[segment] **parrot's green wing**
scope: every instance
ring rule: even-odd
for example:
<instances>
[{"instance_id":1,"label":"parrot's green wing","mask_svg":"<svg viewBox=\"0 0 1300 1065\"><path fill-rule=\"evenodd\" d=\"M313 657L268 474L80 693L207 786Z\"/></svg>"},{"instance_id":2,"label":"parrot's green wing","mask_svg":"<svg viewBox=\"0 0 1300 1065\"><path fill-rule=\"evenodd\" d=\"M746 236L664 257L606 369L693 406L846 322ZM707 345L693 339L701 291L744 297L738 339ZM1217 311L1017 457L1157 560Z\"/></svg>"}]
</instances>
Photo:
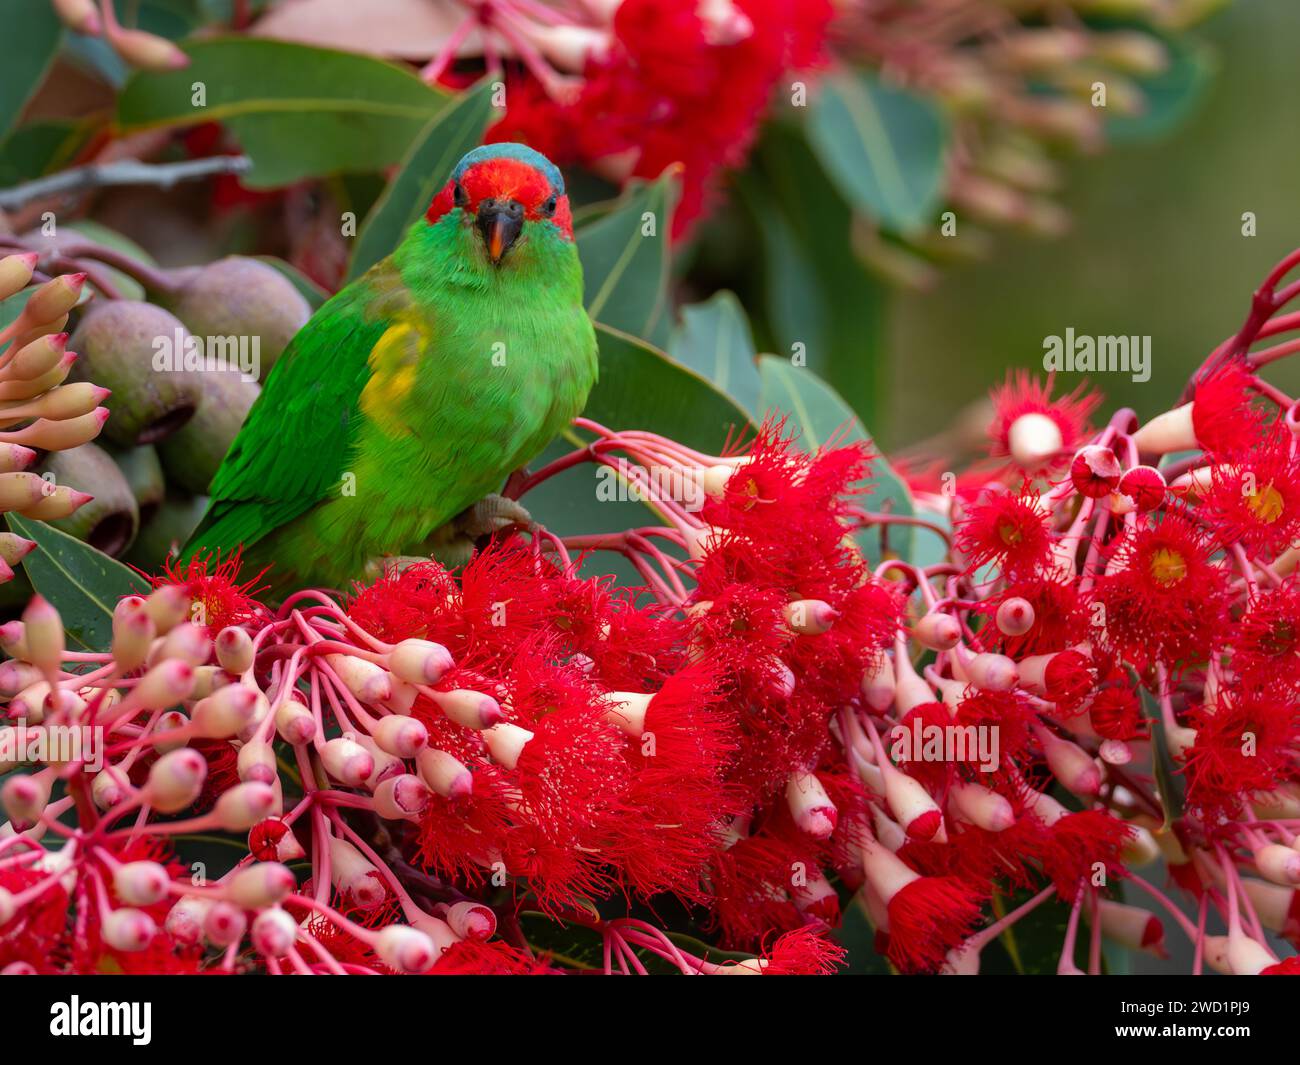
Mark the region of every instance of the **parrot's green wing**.
<instances>
[{"instance_id":1,"label":"parrot's green wing","mask_svg":"<svg viewBox=\"0 0 1300 1065\"><path fill-rule=\"evenodd\" d=\"M357 403L370 374L368 359L372 348L407 300L396 270L385 260L326 302L294 338L271 371L262 392L212 482L209 507L182 554L187 558L200 548L230 550L240 544L250 545L338 491L353 446Z\"/></svg>"}]
</instances>

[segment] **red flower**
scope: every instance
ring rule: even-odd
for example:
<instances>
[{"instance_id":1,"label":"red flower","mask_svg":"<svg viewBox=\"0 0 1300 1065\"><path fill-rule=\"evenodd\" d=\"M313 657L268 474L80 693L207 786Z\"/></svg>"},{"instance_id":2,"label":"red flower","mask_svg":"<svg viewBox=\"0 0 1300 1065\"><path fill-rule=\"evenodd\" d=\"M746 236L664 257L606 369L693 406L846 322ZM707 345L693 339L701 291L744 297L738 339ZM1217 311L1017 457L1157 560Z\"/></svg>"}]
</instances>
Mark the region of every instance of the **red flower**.
<instances>
[{"instance_id":1,"label":"red flower","mask_svg":"<svg viewBox=\"0 0 1300 1065\"><path fill-rule=\"evenodd\" d=\"M1283 426L1277 425L1248 450L1213 468L1210 484L1198 509L1213 527L1216 538L1223 545L1239 545L1249 553L1275 557L1300 536L1300 460L1297 456L1294 435Z\"/></svg>"},{"instance_id":2,"label":"red flower","mask_svg":"<svg viewBox=\"0 0 1300 1065\"><path fill-rule=\"evenodd\" d=\"M1019 494L1001 493L991 495L969 507L956 529L956 546L967 561L968 571L973 573L985 566L996 565L1009 578L1031 577L1047 566L1052 556L1053 538L1050 527L1050 514L1039 504L1037 494L1025 486Z\"/></svg>"},{"instance_id":3,"label":"red flower","mask_svg":"<svg viewBox=\"0 0 1300 1065\"><path fill-rule=\"evenodd\" d=\"M243 624L266 614L266 608L257 601L257 596L270 586L257 584L266 573L265 569L243 582L238 580L242 566L242 551L237 549L222 560L220 554L195 554L183 566L176 557L169 557L165 563L163 575L148 577L154 588L174 584L184 587L192 597L191 620L206 627L208 632L214 634L226 626Z\"/></svg>"},{"instance_id":4,"label":"red flower","mask_svg":"<svg viewBox=\"0 0 1300 1065\"><path fill-rule=\"evenodd\" d=\"M991 441L990 453L995 457L1014 458L1026 473L1035 474L1056 468L1073 455L1088 434L1088 419L1101 401L1101 395L1087 391L1087 385L1080 385L1073 391L1056 399L1051 399L1052 377L1045 384L1025 371L1019 370L1008 375L1006 382L991 393L996 413L988 430ZM1019 434L1034 423L1022 421L1026 417L1039 421L1044 439L1052 436L1050 448L1025 448L1019 441Z\"/></svg>"}]
</instances>

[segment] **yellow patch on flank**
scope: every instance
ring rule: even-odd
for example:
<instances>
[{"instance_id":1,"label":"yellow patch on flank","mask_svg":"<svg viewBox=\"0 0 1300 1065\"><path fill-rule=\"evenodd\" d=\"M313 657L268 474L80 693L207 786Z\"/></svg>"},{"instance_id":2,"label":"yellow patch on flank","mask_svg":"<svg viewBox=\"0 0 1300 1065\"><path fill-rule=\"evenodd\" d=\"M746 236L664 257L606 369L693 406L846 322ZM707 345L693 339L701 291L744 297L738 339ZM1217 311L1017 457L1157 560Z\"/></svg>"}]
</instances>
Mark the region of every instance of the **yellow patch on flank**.
<instances>
[{"instance_id":1,"label":"yellow patch on flank","mask_svg":"<svg viewBox=\"0 0 1300 1065\"><path fill-rule=\"evenodd\" d=\"M415 383L419 358L428 335L421 324L402 321L388 328L372 348L368 361L372 374L360 397L361 407L366 416L392 418L401 402L409 394Z\"/></svg>"}]
</instances>

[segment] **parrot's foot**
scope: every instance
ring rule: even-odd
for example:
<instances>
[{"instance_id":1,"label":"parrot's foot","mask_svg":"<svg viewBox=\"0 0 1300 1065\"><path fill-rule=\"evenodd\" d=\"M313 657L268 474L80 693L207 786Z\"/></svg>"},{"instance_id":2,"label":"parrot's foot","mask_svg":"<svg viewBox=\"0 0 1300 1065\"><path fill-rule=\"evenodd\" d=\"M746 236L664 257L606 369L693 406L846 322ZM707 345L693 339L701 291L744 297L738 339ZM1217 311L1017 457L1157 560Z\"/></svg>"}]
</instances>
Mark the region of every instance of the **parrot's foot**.
<instances>
[{"instance_id":1,"label":"parrot's foot","mask_svg":"<svg viewBox=\"0 0 1300 1065\"><path fill-rule=\"evenodd\" d=\"M532 524L531 516L525 508L516 501L497 494L490 494L473 505L452 521L453 530L471 540L496 533L514 524L527 526Z\"/></svg>"}]
</instances>

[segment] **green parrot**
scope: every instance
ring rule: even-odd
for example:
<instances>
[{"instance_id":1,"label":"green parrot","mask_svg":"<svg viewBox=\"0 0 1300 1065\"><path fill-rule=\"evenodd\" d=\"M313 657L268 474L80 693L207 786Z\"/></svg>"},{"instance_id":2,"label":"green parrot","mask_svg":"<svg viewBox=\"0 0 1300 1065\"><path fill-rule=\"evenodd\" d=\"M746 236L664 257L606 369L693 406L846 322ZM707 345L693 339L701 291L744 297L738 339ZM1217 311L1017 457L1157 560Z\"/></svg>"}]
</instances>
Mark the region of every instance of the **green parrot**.
<instances>
[{"instance_id":1,"label":"green parrot","mask_svg":"<svg viewBox=\"0 0 1300 1065\"><path fill-rule=\"evenodd\" d=\"M277 591L300 587L347 588L387 556L426 555L448 540L449 523L458 518L468 536L491 530L524 513L494 496L509 475L533 458L580 413L597 378L597 342L583 303L583 280L563 178L548 158L520 144L492 144L469 152L395 251L322 305L284 350L212 481L209 507L182 554L242 547L249 566L271 566L267 577Z\"/></svg>"}]
</instances>

